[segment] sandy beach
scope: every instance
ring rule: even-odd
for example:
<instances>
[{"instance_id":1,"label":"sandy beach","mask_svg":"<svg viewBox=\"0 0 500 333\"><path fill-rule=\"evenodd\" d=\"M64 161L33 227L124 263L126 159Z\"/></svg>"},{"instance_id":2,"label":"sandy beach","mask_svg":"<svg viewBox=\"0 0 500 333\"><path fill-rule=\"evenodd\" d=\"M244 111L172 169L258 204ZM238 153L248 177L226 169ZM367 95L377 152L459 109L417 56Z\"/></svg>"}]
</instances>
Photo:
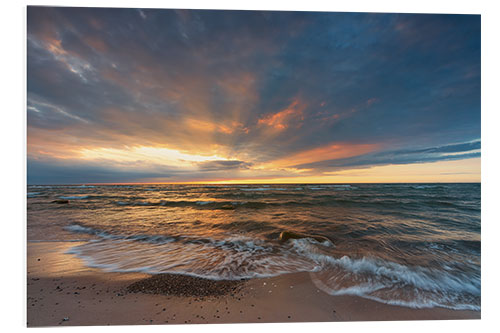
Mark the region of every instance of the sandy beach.
<instances>
[{"instance_id":1,"label":"sandy beach","mask_svg":"<svg viewBox=\"0 0 500 333\"><path fill-rule=\"evenodd\" d=\"M27 327L98 326L149 325L148 330L165 329L217 328L221 324L263 324L312 323L319 326L363 325L372 333L372 326L399 324L413 328L414 323L474 325L489 317L487 299L499 300L488 291L488 277L497 277L483 261L483 253L497 253L484 246L482 154L482 36L484 31L481 8L416 10L373 8L305 8L302 1L297 8L275 5L245 8L135 7L24 5L23 10L23 87L21 177L4 201L10 207L13 196L22 198L22 218L5 219L6 226L15 225L23 231L22 286L26 292L21 323ZM12 246L3 252L12 257ZM12 267L4 264L8 276Z\"/></svg>"},{"instance_id":2,"label":"sandy beach","mask_svg":"<svg viewBox=\"0 0 500 333\"><path fill-rule=\"evenodd\" d=\"M234 282L216 282L188 277L165 275L154 276L137 273L111 273L86 267L80 259L65 253L69 248L78 244L74 242L29 242L27 250L27 327L52 326L179 324L240 323L328 322L339 321L418 320L480 319L482 312L449 310L444 308L418 309L388 305L354 296L332 296L318 289L312 281L313 273L297 273L268 278L253 279Z\"/></svg>"}]
</instances>

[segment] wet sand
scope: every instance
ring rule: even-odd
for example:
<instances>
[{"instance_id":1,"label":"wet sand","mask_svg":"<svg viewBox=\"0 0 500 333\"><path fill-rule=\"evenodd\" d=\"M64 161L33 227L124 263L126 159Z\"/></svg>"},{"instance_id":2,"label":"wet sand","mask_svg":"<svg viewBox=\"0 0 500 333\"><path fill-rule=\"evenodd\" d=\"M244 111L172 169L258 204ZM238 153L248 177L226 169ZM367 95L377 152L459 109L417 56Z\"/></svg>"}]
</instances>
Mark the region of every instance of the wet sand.
<instances>
[{"instance_id":1,"label":"wet sand","mask_svg":"<svg viewBox=\"0 0 500 333\"><path fill-rule=\"evenodd\" d=\"M318 289L312 281L310 273L298 273L269 278L263 278L240 281L213 281L176 275L165 274L154 276L138 273L110 273L87 267L77 257L63 253L79 243L57 242L28 242L27 257L27 327L53 326L176 324L247 323L323 322L342 321L413 320L481 319L481 311L458 311L441 308L419 309L388 305L354 296L332 296Z\"/></svg>"}]
</instances>

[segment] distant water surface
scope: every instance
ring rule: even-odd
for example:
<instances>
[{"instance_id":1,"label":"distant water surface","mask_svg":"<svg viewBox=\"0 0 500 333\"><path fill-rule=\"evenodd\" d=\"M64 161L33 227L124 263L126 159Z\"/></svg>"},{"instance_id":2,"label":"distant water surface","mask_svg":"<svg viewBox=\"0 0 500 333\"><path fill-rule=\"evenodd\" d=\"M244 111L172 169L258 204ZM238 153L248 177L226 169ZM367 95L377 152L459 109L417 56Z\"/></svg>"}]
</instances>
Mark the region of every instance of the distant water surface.
<instances>
[{"instance_id":1,"label":"distant water surface","mask_svg":"<svg viewBox=\"0 0 500 333\"><path fill-rule=\"evenodd\" d=\"M333 295L356 295L386 303L420 308L438 306L456 309L480 310L481 294L480 184L357 184L353 185L315 184L273 185L123 185L27 186L28 241L88 241L82 245L73 247L70 252L82 258L88 265L108 271L161 273L165 272L186 274L214 279L237 279L272 276L301 271L310 272L314 283L322 290ZM278 238L282 230L324 236L332 241L321 242L308 238L280 242ZM67 204L52 201L69 200Z\"/></svg>"}]
</instances>

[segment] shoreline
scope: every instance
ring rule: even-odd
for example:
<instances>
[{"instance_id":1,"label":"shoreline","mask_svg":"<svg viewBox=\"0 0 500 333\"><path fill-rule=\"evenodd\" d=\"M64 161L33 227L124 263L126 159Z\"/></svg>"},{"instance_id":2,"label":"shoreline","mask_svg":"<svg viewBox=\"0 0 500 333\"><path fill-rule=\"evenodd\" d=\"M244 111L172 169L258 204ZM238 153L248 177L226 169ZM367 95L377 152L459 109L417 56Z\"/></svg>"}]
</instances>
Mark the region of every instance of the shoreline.
<instances>
[{"instance_id":1,"label":"shoreline","mask_svg":"<svg viewBox=\"0 0 500 333\"><path fill-rule=\"evenodd\" d=\"M176 324L312 322L363 321L448 320L481 318L481 311L453 310L439 307L419 309L381 303L356 296L332 296L318 289L311 280L310 273L295 273L265 278L258 278L242 281L214 281L173 274L152 275L143 273L115 273L87 267L76 256L64 253L70 248L79 244L74 242L27 242L27 327L62 326ZM166 282L169 286L166 293L162 287ZM141 287L149 288L149 292L141 292ZM136 285L135 292L130 287Z\"/></svg>"}]
</instances>

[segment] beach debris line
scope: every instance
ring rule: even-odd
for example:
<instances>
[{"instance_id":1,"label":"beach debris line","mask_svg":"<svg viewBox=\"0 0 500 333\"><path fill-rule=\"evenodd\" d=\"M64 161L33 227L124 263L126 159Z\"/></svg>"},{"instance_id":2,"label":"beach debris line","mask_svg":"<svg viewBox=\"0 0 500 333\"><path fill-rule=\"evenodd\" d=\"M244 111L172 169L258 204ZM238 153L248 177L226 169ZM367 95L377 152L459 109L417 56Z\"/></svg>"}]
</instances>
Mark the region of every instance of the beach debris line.
<instances>
[{"instance_id":1,"label":"beach debris line","mask_svg":"<svg viewBox=\"0 0 500 333\"><path fill-rule=\"evenodd\" d=\"M135 293L139 292L151 294L160 294L173 296L194 297L200 297L221 296L235 294L239 288L246 280L213 280L185 275L175 274L157 274L148 278L135 282L127 287L127 291Z\"/></svg>"}]
</instances>

